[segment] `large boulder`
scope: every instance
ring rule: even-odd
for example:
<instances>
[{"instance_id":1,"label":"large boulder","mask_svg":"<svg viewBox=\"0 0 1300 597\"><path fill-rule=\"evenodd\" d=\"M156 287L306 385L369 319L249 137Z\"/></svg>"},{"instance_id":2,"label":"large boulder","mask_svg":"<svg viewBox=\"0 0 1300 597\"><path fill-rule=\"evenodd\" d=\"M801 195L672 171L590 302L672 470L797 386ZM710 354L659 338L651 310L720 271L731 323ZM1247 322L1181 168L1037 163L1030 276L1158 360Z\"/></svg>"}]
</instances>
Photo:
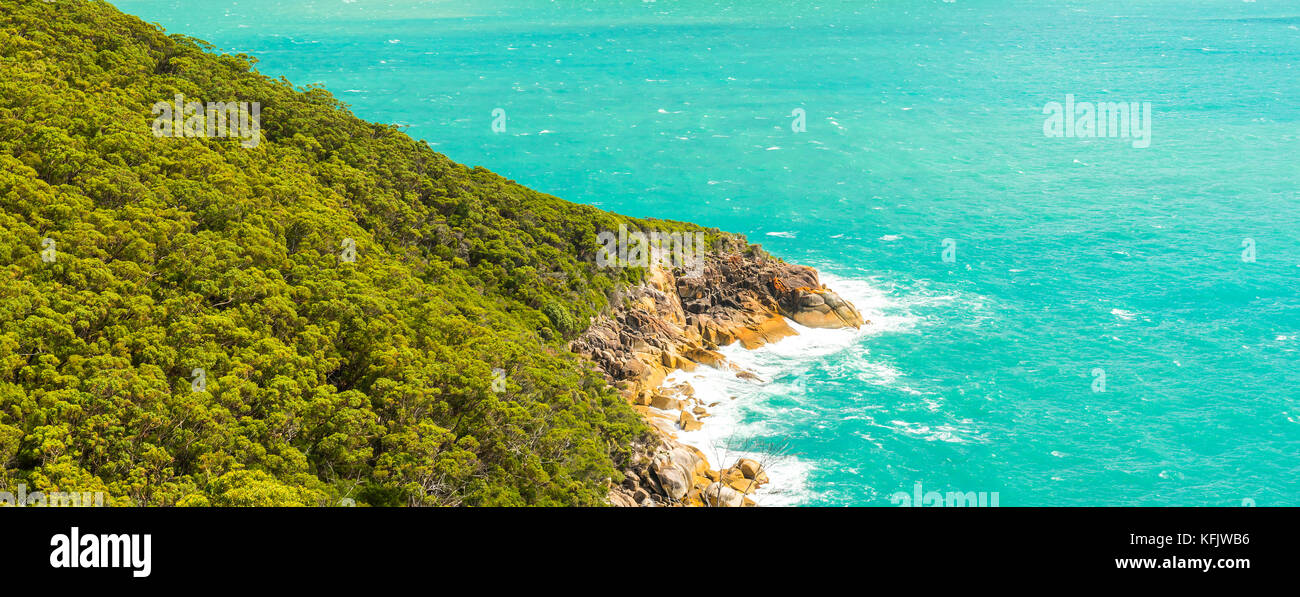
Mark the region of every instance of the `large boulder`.
<instances>
[{"instance_id":1,"label":"large boulder","mask_svg":"<svg viewBox=\"0 0 1300 597\"><path fill-rule=\"evenodd\" d=\"M853 305L840 297L835 292L823 289L804 292L799 298L796 309L788 315L796 322L807 327L836 329L850 327L859 328L865 321Z\"/></svg>"},{"instance_id":2,"label":"large boulder","mask_svg":"<svg viewBox=\"0 0 1300 597\"><path fill-rule=\"evenodd\" d=\"M668 458L661 457L652 465L652 469L664 492L670 499L679 500L686 496L693 483L693 473L683 465L675 463Z\"/></svg>"},{"instance_id":3,"label":"large boulder","mask_svg":"<svg viewBox=\"0 0 1300 597\"><path fill-rule=\"evenodd\" d=\"M720 483L714 482L705 489L702 496L706 504L710 506L733 507L741 507L744 503L745 499L742 493Z\"/></svg>"},{"instance_id":4,"label":"large boulder","mask_svg":"<svg viewBox=\"0 0 1300 597\"><path fill-rule=\"evenodd\" d=\"M732 330L737 338L745 348L751 350L765 344L774 343L786 337L797 335L796 331L790 327L785 318L774 312L751 317L751 322L744 326L738 326Z\"/></svg>"},{"instance_id":5,"label":"large boulder","mask_svg":"<svg viewBox=\"0 0 1300 597\"><path fill-rule=\"evenodd\" d=\"M720 367L725 361L725 357L718 352L701 347L692 347L686 354L687 357L697 362L714 367Z\"/></svg>"},{"instance_id":6,"label":"large boulder","mask_svg":"<svg viewBox=\"0 0 1300 597\"><path fill-rule=\"evenodd\" d=\"M657 409L666 410L681 410L681 401L661 394L656 394L651 397L650 406Z\"/></svg>"},{"instance_id":7,"label":"large boulder","mask_svg":"<svg viewBox=\"0 0 1300 597\"><path fill-rule=\"evenodd\" d=\"M619 488L614 488L609 494L609 500L611 505L619 507L636 507L640 503L635 499L631 493Z\"/></svg>"},{"instance_id":8,"label":"large boulder","mask_svg":"<svg viewBox=\"0 0 1300 597\"><path fill-rule=\"evenodd\" d=\"M737 470L733 468L722 472L720 482L742 493L751 493L758 489L759 483L755 480L746 478Z\"/></svg>"},{"instance_id":9,"label":"large boulder","mask_svg":"<svg viewBox=\"0 0 1300 597\"><path fill-rule=\"evenodd\" d=\"M754 481L756 485L761 485L769 482L769 478L760 463L748 458L741 458L732 469L738 472L746 479Z\"/></svg>"},{"instance_id":10,"label":"large boulder","mask_svg":"<svg viewBox=\"0 0 1300 597\"><path fill-rule=\"evenodd\" d=\"M708 469L708 464L702 453L697 449L691 446L685 445L678 445L671 450L670 457L674 463L681 465L691 472L692 476L703 475Z\"/></svg>"}]
</instances>

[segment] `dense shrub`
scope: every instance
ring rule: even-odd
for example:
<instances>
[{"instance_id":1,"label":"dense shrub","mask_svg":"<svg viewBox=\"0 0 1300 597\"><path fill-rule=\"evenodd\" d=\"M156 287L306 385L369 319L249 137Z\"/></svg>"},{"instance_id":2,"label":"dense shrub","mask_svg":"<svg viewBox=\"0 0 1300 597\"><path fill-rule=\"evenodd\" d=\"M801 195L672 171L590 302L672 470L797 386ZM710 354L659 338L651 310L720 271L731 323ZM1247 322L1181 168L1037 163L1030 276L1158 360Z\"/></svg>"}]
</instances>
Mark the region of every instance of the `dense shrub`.
<instances>
[{"instance_id":1,"label":"dense shrub","mask_svg":"<svg viewBox=\"0 0 1300 597\"><path fill-rule=\"evenodd\" d=\"M647 224L531 191L482 169L462 167L391 127L360 121L323 89L301 90L251 71L251 57L214 54L205 43L162 32L101 2L0 1L0 486L27 484L29 490L104 490L112 503L148 505L305 505L338 503L511 505L599 504L629 444L647 432L637 415L564 345L636 271L594 269L596 231ZM260 102L263 140L256 148L242 148L238 139L154 137L152 106L179 93L196 100ZM493 391L494 367L507 371L506 392ZM356 262L339 259L346 242L355 242ZM54 261L41 259L52 240ZM655 221L660 229L689 225Z\"/></svg>"}]
</instances>

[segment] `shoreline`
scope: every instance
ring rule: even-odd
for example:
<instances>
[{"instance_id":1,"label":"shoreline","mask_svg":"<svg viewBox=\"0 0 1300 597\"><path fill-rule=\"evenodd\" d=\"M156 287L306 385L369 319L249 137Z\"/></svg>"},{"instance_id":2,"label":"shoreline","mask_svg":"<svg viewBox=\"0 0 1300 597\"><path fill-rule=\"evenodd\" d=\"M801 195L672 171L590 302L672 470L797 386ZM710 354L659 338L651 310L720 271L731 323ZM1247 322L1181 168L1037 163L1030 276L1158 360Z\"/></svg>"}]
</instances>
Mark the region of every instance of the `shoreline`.
<instances>
[{"instance_id":1,"label":"shoreline","mask_svg":"<svg viewBox=\"0 0 1300 597\"><path fill-rule=\"evenodd\" d=\"M723 402L740 396L703 396L689 378L703 366L750 382L767 383L760 375L736 364L719 350L733 351L736 345L747 351L776 343L809 330L858 329L867 324L854 306L820 282L818 272L810 267L784 263L737 236L707 256L701 272L676 274L663 266L650 267L643 282L620 291L610 310L594 319L590 327L571 343L571 349L594 363L647 422L655 437L651 445L633 445L633 457L621 484L610 488L609 503L621 506L753 506L761 488L773 485L767 471L780 460L780 449L752 451L751 446L725 446L720 454L716 445L700 445L700 433Z\"/></svg>"},{"instance_id":2,"label":"shoreline","mask_svg":"<svg viewBox=\"0 0 1300 597\"><path fill-rule=\"evenodd\" d=\"M702 451L711 462L733 461L739 458L763 460L774 443L760 437L778 437L771 434L751 431L755 427L763 428L765 417L754 420L753 399L770 397L774 391L784 393L782 377L794 361L825 356L850 348L864 336L882 331L882 322L873 321L870 328L825 329L809 328L788 320L786 321L798 334L750 349L736 344L718 348L730 364L753 373L758 379L736 379L727 368L701 367L693 371L677 370L669 374L661 386L691 385L699 404L705 405L709 416L698 417L703 427L692 432L674 426L672 439ZM813 463L794 453L784 452L764 463L770 480L748 496L762 506L797 506L813 496L806 484ZM879 313L871 297L853 295L854 306L866 306L863 312ZM826 276L828 284L847 292L856 286L853 281ZM679 412L654 409L654 415L675 423Z\"/></svg>"},{"instance_id":3,"label":"shoreline","mask_svg":"<svg viewBox=\"0 0 1300 597\"><path fill-rule=\"evenodd\" d=\"M759 379L725 379L732 374L728 370L710 367L689 372L681 370L674 371L663 383L664 387L687 385L693 389L697 404L706 408L707 415L697 417L702 427L688 432L678 426L673 431L672 438L705 454L710 463L729 464L744 458L761 463L761 469L768 473L769 481L758 486L745 496L761 505L795 505L795 496L803 491L804 465L796 456L789 454L768 454L766 447L743 429L750 425L741 421L746 402L756 398L765 386L774 382L759 371L747 369ZM735 344L721 348L732 364L738 352L758 351L793 339L789 337L755 348L746 348ZM658 410L655 414L675 422L679 412Z\"/></svg>"}]
</instances>

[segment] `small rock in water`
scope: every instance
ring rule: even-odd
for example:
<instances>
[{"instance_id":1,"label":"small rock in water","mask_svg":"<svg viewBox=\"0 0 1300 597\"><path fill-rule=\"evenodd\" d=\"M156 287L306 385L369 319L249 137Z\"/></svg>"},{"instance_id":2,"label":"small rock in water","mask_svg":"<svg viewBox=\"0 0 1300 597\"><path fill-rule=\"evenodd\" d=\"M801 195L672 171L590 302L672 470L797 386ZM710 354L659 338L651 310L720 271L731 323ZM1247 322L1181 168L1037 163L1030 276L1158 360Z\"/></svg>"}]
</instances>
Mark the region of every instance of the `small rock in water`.
<instances>
[{"instance_id":1,"label":"small rock in water","mask_svg":"<svg viewBox=\"0 0 1300 597\"><path fill-rule=\"evenodd\" d=\"M678 422L684 431L694 431L700 429L702 425L689 411L682 411Z\"/></svg>"}]
</instances>

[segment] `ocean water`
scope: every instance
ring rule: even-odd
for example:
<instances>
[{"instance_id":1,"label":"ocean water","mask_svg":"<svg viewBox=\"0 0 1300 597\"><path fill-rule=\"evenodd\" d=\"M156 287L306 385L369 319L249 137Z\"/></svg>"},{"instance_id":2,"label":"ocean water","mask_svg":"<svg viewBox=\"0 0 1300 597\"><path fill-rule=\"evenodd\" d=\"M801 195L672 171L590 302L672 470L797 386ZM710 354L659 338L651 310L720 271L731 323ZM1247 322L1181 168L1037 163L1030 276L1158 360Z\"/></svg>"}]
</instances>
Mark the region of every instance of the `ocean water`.
<instances>
[{"instance_id":1,"label":"ocean water","mask_svg":"<svg viewBox=\"0 0 1300 597\"><path fill-rule=\"evenodd\" d=\"M1300 6L1291 0L1131 0L623 1L115 0L120 9L226 49L256 55L262 73L327 87L365 119L398 124L457 161L486 167L541 191L633 215L679 219L742 233L789 261L813 265L874 322L860 331L815 331L751 352L729 347L729 356L763 376L763 385L712 372L681 375L724 403L693 441L715 449L739 439L787 444L763 504L891 506L894 492L998 492L1000 505L1300 505ZM1047 137L1044 107L1071 95L1079 102L1150 102L1150 147L1122 138ZM497 108L505 111L505 132L491 128ZM795 109L803 109L806 131L795 132Z\"/></svg>"}]
</instances>

